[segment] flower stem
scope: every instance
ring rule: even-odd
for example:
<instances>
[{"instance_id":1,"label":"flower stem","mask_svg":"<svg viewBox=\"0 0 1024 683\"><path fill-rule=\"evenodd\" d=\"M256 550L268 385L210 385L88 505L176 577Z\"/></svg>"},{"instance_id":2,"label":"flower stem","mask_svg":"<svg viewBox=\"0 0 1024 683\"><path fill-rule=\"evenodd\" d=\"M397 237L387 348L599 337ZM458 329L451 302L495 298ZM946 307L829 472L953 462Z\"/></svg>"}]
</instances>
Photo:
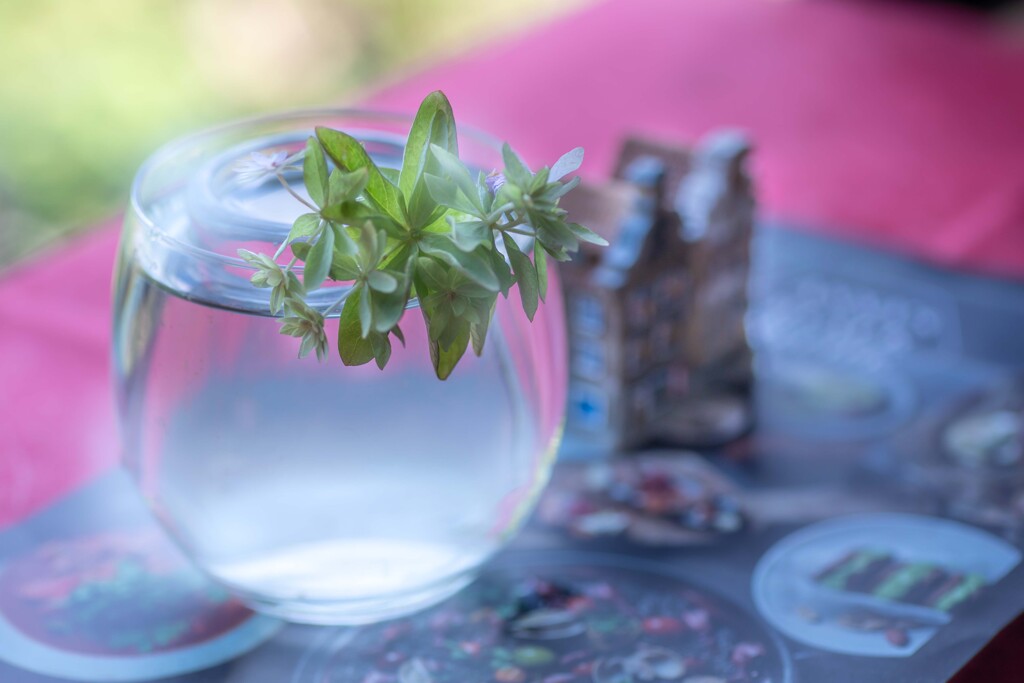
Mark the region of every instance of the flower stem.
<instances>
[{"instance_id":1,"label":"flower stem","mask_svg":"<svg viewBox=\"0 0 1024 683\"><path fill-rule=\"evenodd\" d=\"M352 289L348 289L322 313L323 317L326 318L341 306L345 302L352 292Z\"/></svg>"},{"instance_id":2,"label":"flower stem","mask_svg":"<svg viewBox=\"0 0 1024 683\"><path fill-rule=\"evenodd\" d=\"M315 206L296 193L281 173L280 172L275 174L277 178L286 191L290 194L297 200L303 204L313 212L319 213L319 208Z\"/></svg>"}]
</instances>

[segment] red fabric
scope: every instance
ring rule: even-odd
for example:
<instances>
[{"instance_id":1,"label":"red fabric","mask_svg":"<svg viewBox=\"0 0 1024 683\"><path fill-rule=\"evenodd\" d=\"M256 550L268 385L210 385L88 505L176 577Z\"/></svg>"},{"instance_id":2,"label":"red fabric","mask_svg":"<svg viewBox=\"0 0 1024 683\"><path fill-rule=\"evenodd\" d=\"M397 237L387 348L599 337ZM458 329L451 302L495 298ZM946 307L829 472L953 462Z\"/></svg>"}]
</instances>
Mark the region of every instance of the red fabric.
<instances>
[{"instance_id":1,"label":"red fabric","mask_svg":"<svg viewBox=\"0 0 1024 683\"><path fill-rule=\"evenodd\" d=\"M722 124L748 129L757 145L755 168L765 213L831 229L842 236L908 253L945 265L1024 278L1024 47L973 15L921 5L846 1L688 0L612 0L526 35L482 50L388 88L371 97L373 105L409 111L427 91L441 87L450 95L460 120L501 134L533 161L549 162L572 145L587 148L586 177L601 178L609 171L619 137L633 130L687 141ZM109 288L117 227L108 225L39 261L22 264L0 280L0 527L40 508L117 460L116 435L108 378ZM997 683L1000 679L981 657L981 677L959 678Z\"/></svg>"},{"instance_id":2,"label":"red fabric","mask_svg":"<svg viewBox=\"0 0 1024 683\"><path fill-rule=\"evenodd\" d=\"M111 320L110 287L117 233L113 223L77 239L40 260L27 262L5 273L0 283L0 528L40 508L118 461L118 449L108 361Z\"/></svg>"}]
</instances>

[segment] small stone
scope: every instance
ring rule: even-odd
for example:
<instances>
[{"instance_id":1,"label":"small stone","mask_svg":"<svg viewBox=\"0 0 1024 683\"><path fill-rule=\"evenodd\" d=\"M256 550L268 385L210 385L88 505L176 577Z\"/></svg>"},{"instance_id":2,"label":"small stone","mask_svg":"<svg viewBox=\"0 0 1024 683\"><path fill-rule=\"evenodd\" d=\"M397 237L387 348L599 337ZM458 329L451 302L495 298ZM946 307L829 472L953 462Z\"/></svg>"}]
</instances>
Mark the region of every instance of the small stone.
<instances>
[{"instance_id":1,"label":"small stone","mask_svg":"<svg viewBox=\"0 0 1024 683\"><path fill-rule=\"evenodd\" d=\"M841 626L853 630L868 632L879 631L889 625L889 621L881 617L869 614L859 613L848 613L840 615L836 620L836 623Z\"/></svg>"},{"instance_id":2,"label":"small stone","mask_svg":"<svg viewBox=\"0 0 1024 683\"><path fill-rule=\"evenodd\" d=\"M888 625L888 620L882 617L865 617L860 622L861 628L866 631L878 631L883 629Z\"/></svg>"},{"instance_id":3,"label":"small stone","mask_svg":"<svg viewBox=\"0 0 1024 683\"><path fill-rule=\"evenodd\" d=\"M595 665L593 661L586 661L578 664L573 668L573 673L580 676L587 676L591 674L593 670Z\"/></svg>"},{"instance_id":4,"label":"small stone","mask_svg":"<svg viewBox=\"0 0 1024 683\"><path fill-rule=\"evenodd\" d=\"M683 626L679 620L667 617L650 617L642 621L642 628L645 633L662 635L665 634L677 633L682 630Z\"/></svg>"},{"instance_id":5,"label":"small stone","mask_svg":"<svg viewBox=\"0 0 1024 683\"><path fill-rule=\"evenodd\" d=\"M894 629L896 628L886 630L885 635L886 640L895 647L904 647L909 644L910 640L908 632L904 629Z\"/></svg>"},{"instance_id":6,"label":"small stone","mask_svg":"<svg viewBox=\"0 0 1024 683\"><path fill-rule=\"evenodd\" d=\"M715 529L722 533L732 533L737 531L742 527L743 523L742 517L739 513L732 511L727 511L719 510L715 516L713 524Z\"/></svg>"},{"instance_id":7,"label":"small stone","mask_svg":"<svg viewBox=\"0 0 1024 683\"><path fill-rule=\"evenodd\" d=\"M682 659L671 659L657 663L652 667L658 678L662 680L675 680L681 678L686 672L686 665Z\"/></svg>"},{"instance_id":8,"label":"small stone","mask_svg":"<svg viewBox=\"0 0 1024 683\"><path fill-rule=\"evenodd\" d=\"M541 666L549 663L554 660L555 656L553 652L547 648L535 646L528 646L515 649L512 654L513 661L517 664L528 667Z\"/></svg>"},{"instance_id":9,"label":"small stone","mask_svg":"<svg viewBox=\"0 0 1024 683\"><path fill-rule=\"evenodd\" d=\"M674 495L676 491L675 483L672 477L669 473L661 471L646 472L642 478L638 488L645 492Z\"/></svg>"},{"instance_id":10,"label":"small stone","mask_svg":"<svg viewBox=\"0 0 1024 683\"><path fill-rule=\"evenodd\" d=\"M679 679L687 672L687 666L684 660L672 651L661 648L649 648L640 651L624 660L624 668L627 673L634 678L643 681L674 681Z\"/></svg>"},{"instance_id":11,"label":"small stone","mask_svg":"<svg viewBox=\"0 0 1024 683\"><path fill-rule=\"evenodd\" d=\"M503 667L494 672L494 679L500 683L521 683L526 680L526 675L524 671L517 667Z\"/></svg>"},{"instance_id":12,"label":"small stone","mask_svg":"<svg viewBox=\"0 0 1024 683\"><path fill-rule=\"evenodd\" d=\"M524 614L509 621L508 626L510 632L514 637L544 640L553 640L567 638L582 634L586 630L586 626L571 609L545 609L541 608Z\"/></svg>"},{"instance_id":13,"label":"small stone","mask_svg":"<svg viewBox=\"0 0 1024 683\"><path fill-rule=\"evenodd\" d=\"M630 523L630 518L627 514L616 511L608 510L593 513L578 517L573 523L574 530L585 536L604 536L620 534L628 528Z\"/></svg>"},{"instance_id":14,"label":"small stone","mask_svg":"<svg viewBox=\"0 0 1024 683\"><path fill-rule=\"evenodd\" d=\"M761 656L765 653L765 649L763 645L759 643L741 642L734 647L731 656L732 662L738 665L743 665L753 659Z\"/></svg>"},{"instance_id":15,"label":"small stone","mask_svg":"<svg viewBox=\"0 0 1024 683\"><path fill-rule=\"evenodd\" d=\"M691 629L697 631L702 631L707 629L710 625L710 615L705 609L695 609L685 612L682 616L683 622Z\"/></svg>"}]
</instances>

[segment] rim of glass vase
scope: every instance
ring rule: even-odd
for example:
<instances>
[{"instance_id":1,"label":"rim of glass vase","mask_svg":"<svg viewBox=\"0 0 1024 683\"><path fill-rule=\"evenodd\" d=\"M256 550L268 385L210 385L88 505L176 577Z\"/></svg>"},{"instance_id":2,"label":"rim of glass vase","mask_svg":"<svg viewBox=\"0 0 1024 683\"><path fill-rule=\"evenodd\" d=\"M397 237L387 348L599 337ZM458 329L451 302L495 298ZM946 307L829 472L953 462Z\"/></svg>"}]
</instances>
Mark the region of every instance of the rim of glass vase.
<instances>
[{"instance_id":1,"label":"rim of glass vase","mask_svg":"<svg viewBox=\"0 0 1024 683\"><path fill-rule=\"evenodd\" d=\"M392 145L402 153L414 115L409 113L380 110L370 108L322 107L289 110L237 119L174 138L160 146L143 161L132 180L128 210L140 224L174 250L217 261L231 267L254 271L255 267L238 257L211 250L183 240L168 232L154 216L143 199L146 185L158 171L189 151L202 151L212 141L239 134L238 141L195 166L194 172L209 175L228 166L231 159L239 160L249 153L266 147L265 143L276 138L282 144L287 141L301 145L319 124L332 127L331 120L358 119L369 125L344 131L365 142L364 135L371 133L375 136L373 141ZM471 141L500 159L501 142L499 138L474 126L457 124L459 141ZM248 228L265 237L281 236L281 222L249 217L243 219ZM272 133L260 133L257 127L284 124L295 122L295 127ZM374 122L404 126L404 131L372 129ZM293 271L301 274L303 266L296 264ZM209 190L208 184L199 183L204 187Z\"/></svg>"}]
</instances>

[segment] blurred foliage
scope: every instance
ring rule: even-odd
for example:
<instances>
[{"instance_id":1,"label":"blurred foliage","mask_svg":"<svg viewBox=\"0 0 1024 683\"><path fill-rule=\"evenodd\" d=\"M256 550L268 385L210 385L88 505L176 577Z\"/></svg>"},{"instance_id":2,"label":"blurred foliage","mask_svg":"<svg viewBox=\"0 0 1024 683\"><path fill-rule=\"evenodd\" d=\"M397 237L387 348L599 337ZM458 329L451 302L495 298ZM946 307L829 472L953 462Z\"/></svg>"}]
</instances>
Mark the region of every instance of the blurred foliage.
<instances>
[{"instance_id":1,"label":"blurred foliage","mask_svg":"<svg viewBox=\"0 0 1024 683\"><path fill-rule=\"evenodd\" d=\"M135 170L152 149L173 136L229 118L262 112L327 103L404 71L416 70L577 5L584 0L34 0L0 2L0 54L6 67L0 76L0 266L60 235L84 227L121 209Z\"/></svg>"}]
</instances>

